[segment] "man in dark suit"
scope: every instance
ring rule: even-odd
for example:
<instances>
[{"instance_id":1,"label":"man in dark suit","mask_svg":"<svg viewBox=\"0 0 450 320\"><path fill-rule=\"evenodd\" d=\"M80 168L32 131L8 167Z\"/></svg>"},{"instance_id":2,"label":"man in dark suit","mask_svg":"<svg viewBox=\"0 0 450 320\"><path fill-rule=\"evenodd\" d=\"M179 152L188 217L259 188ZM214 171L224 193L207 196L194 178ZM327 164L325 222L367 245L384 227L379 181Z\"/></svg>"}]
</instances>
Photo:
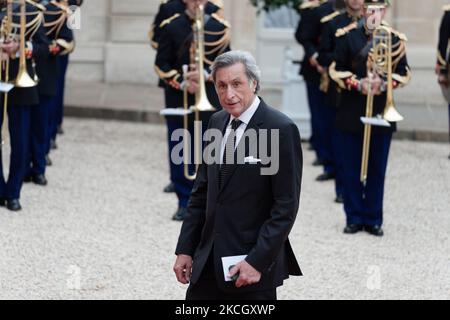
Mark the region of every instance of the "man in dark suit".
<instances>
[{"instance_id":1,"label":"man in dark suit","mask_svg":"<svg viewBox=\"0 0 450 320\"><path fill-rule=\"evenodd\" d=\"M269 106L256 95L259 89L260 71L254 59L248 52L231 51L218 57L212 67L212 75L223 110L212 115L208 128L222 133L223 137L213 155L216 161L201 164L189 202L187 214L182 227L176 250L177 258L174 268L178 281L185 284L191 282L186 295L187 300L208 299L276 299L276 289L291 275L301 275L301 271L294 255L288 236L293 225L298 211L302 172L302 151L298 128L289 118ZM264 172L269 162L262 160L264 142L271 155L279 154L278 159L270 161L271 166L279 169L269 174ZM229 274L224 275L222 257L246 256L244 260L240 259L230 270ZM253 131L255 139L246 140ZM236 281L225 281L225 275ZM278 131L277 139L272 135Z\"/></svg>"}]
</instances>

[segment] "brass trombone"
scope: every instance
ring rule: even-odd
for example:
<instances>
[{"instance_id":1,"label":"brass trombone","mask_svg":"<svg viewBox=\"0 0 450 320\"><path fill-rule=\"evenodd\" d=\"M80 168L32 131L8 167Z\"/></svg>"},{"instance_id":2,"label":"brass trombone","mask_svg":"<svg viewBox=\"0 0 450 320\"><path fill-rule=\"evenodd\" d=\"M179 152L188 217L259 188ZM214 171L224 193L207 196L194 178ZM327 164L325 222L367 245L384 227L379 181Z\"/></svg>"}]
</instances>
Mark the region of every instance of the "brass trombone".
<instances>
[{"instance_id":1,"label":"brass trombone","mask_svg":"<svg viewBox=\"0 0 450 320\"><path fill-rule=\"evenodd\" d=\"M364 124L364 133L360 181L365 185L367 181L371 134L372 125L390 126L389 122L396 122L401 121L404 119L395 108L393 97L393 70L394 66L393 59L393 55L397 55L396 64L401 57L401 50L397 50L397 52L393 52L392 35L390 28L386 26L381 25L374 30L373 35L373 45L371 54L368 60L368 73L369 82L366 105L366 111L365 118L361 119ZM374 121L370 121L373 119L373 110L374 96L372 90L371 80L375 74L386 78L386 104L382 116L378 115Z\"/></svg>"},{"instance_id":2,"label":"brass trombone","mask_svg":"<svg viewBox=\"0 0 450 320\"><path fill-rule=\"evenodd\" d=\"M188 104L188 98L187 85L184 86L183 93L183 100L185 112L183 121L185 134L184 139L184 174L187 180L195 180L197 173L192 174L189 172L190 150L189 136L187 135L188 129L188 120L189 114L193 112L195 114L194 137L194 153L195 163L199 163L198 158L202 144L199 143L201 131L201 126L197 126L200 119L200 112L212 112L216 111L208 99L206 92L204 68L205 47L204 38L204 7L200 5L196 11L195 21L193 25L194 33L194 49L193 60L199 73L199 88L195 94L195 105L190 107ZM185 77L188 70L188 66L183 66L183 71ZM196 164L196 172L198 168Z\"/></svg>"}]
</instances>

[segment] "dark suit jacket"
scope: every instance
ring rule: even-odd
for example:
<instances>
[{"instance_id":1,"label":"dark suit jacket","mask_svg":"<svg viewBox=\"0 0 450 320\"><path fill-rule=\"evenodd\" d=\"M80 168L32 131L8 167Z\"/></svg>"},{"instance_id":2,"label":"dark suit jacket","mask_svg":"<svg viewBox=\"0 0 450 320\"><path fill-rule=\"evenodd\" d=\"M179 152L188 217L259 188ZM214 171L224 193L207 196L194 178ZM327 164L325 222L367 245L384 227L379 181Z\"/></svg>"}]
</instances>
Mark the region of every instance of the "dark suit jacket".
<instances>
[{"instance_id":1,"label":"dark suit jacket","mask_svg":"<svg viewBox=\"0 0 450 320\"><path fill-rule=\"evenodd\" d=\"M197 282L211 252L214 258L215 274L218 285L224 292L247 292L271 289L281 285L289 275L301 275L301 271L295 257L289 241L288 236L293 225L298 211L302 172L302 152L299 132L297 127L290 119L280 112L268 106L262 101L246 129L278 129L280 133L279 170L277 174L270 176L260 175L261 164L234 164L232 172L223 183L220 191L218 186L219 164L200 165L188 206L188 212L183 224L175 254L183 254L193 256L193 271L191 283ZM235 288L234 283L224 281L221 257L248 254L246 261L263 274L259 283L239 289ZM228 113L223 110L213 115L209 123L209 128L215 128L224 131L229 119ZM259 157L259 154L250 154L247 146L245 156Z\"/></svg>"}]
</instances>

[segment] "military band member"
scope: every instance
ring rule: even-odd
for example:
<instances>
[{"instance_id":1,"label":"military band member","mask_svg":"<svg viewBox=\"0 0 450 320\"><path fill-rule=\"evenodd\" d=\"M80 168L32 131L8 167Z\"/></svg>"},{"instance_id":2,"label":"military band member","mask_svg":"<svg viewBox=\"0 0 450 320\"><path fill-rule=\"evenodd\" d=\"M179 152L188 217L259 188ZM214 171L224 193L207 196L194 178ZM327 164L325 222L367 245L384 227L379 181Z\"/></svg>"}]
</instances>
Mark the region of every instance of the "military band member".
<instances>
[{"instance_id":1,"label":"military band member","mask_svg":"<svg viewBox=\"0 0 450 320\"><path fill-rule=\"evenodd\" d=\"M65 81L69 59L70 54L73 52L74 48L73 46L67 53L58 55L58 82L56 104L55 108L55 112L53 115L51 134L51 149L57 148L56 141L57 134L62 134L63 130L64 104ZM73 6L80 6L83 4L83 0L51 0L57 2L61 6L73 8ZM73 30L70 31L73 33Z\"/></svg>"},{"instance_id":2,"label":"military band member","mask_svg":"<svg viewBox=\"0 0 450 320\"><path fill-rule=\"evenodd\" d=\"M344 208L347 219L347 224L343 233L355 233L364 229L375 236L382 236L384 182L392 134L396 127L392 122L390 127L372 126L372 135L370 141L368 172L366 183L362 183L360 179L364 128L361 118L365 116L368 89L374 94L373 109L373 115L383 115L387 98L386 92L387 88L386 77L375 74L369 79L368 66L373 65L373 42L372 37L374 30L385 15L388 5L386 1L365 0L364 11L365 19L338 30L335 56L336 62L330 68L330 74L343 91L338 108L336 121L337 127L341 132L342 142L341 147L343 159L344 197ZM406 37L402 34L389 27L392 38L392 67L393 89L407 84L410 78L410 72L407 62L405 45Z\"/></svg>"},{"instance_id":3,"label":"military band member","mask_svg":"<svg viewBox=\"0 0 450 320\"><path fill-rule=\"evenodd\" d=\"M318 60L319 64L328 69L331 64L335 59L334 54L336 43L336 39L335 35L338 29L345 27L353 22L358 21L362 16L362 11L364 0L343 0L344 10L337 10L329 15L321 19L322 29ZM336 195L335 202L339 203L343 203L343 193L342 166L339 135L338 131L335 126L336 112L339 94L338 88L335 82L331 81L327 78L323 83L326 91L325 104L322 114L325 129L324 132L324 143L328 148L332 150L332 163L334 164L335 178L335 191ZM327 169L324 175L331 171L331 169ZM335 4L336 9L338 9L337 2Z\"/></svg>"},{"instance_id":4,"label":"military band member","mask_svg":"<svg viewBox=\"0 0 450 320\"><path fill-rule=\"evenodd\" d=\"M445 88L443 89L449 91L449 67L450 57L449 53L450 29L450 5L443 6L444 14L441 23L439 33L438 53L438 57L436 69L436 73L438 74L438 83ZM449 117L449 136L450 134L450 103L448 107ZM450 154L449 157L450 160Z\"/></svg>"},{"instance_id":5,"label":"military band member","mask_svg":"<svg viewBox=\"0 0 450 320\"><path fill-rule=\"evenodd\" d=\"M183 14L186 9L185 4L183 0L164 0L160 5L158 12L150 29L149 34L149 39L152 47L156 50L158 49L160 39L161 35L163 29L170 20L178 14ZM205 12L208 14L217 13L222 8L222 4L215 1L208 1L205 8ZM175 192L175 188L173 174L174 167L173 169L170 159L170 155L169 153L170 178L170 184L165 187L163 191L167 193ZM165 82L160 78L158 86L162 88L166 88ZM170 146L170 137L169 135L168 140Z\"/></svg>"},{"instance_id":6,"label":"military band member","mask_svg":"<svg viewBox=\"0 0 450 320\"><path fill-rule=\"evenodd\" d=\"M159 45L162 29L165 25L165 21L170 18L177 14L181 14L186 10L185 4L183 0L163 0L160 5L158 11L152 24L148 35L151 45L156 51ZM208 1L205 7L205 12L208 14L217 13L222 7L219 3L219 5L213 1Z\"/></svg>"},{"instance_id":7,"label":"military band member","mask_svg":"<svg viewBox=\"0 0 450 320\"><path fill-rule=\"evenodd\" d=\"M10 211L17 211L21 210L20 195L23 182L29 162L30 123L31 119L32 108L38 108L39 100L38 90L36 84L29 87L19 87L16 85L8 94L8 102L7 109L11 148L9 176L5 182L3 171L3 164L0 163L0 205L5 205ZM33 60L48 55L48 43L40 20L34 20L40 13L39 8L30 1L26 3L26 22L27 26L25 39L26 41L25 51L20 51L20 38L16 35L20 33L20 18L19 14L20 10L20 6L16 3L12 5L13 11L12 21L15 25L15 28L17 33L13 40L8 40L1 44L1 48L9 57L9 79L16 79L18 76L21 52L25 57L26 69L29 76L33 79L35 75L35 71L33 65ZM3 111L0 117L1 124L3 122Z\"/></svg>"},{"instance_id":8,"label":"military band member","mask_svg":"<svg viewBox=\"0 0 450 320\"><path fill-rule=\"evenodd\" d=\"M194 93L198 90L198 85L199 72L192 66L195 43L192 25L195 18L195 13L198 6L207 4L207 0L184 0L187 9L181 14L175 14L162 25L162 30L155 63L155 69L160 79L164 81L166 87L165 92L165 98L166 108L183 107L183 89L187 88L189 95L188 100L190 105L194 105L195 99ZM216 14L205 14L205 53L204 60L205 70L199 71L205 73L207 95L210 102L216 109L220 109L220 104L213 84L209 76L209 67L217 56L230 49L230 31L228 23ZM179 202L177 211L173 217L174 220L182 220L186 212L187 203L194 183L184 176L184 166L171 163L171 174ZM167 117L168 134L169 138L176 129L183 127L182 117ZM183 65L191 65L191 71L187 73L187 80L183 74ZM177 143L169 140L169 154ZM204 127L206 127L210 115L202 117Z\"/></svg>"},{"instance_id":9,"label":"military band member","mask_svg":"<svg viewBox=\"0 0 450 320\"><path fill-rule=\"evenodd\" d=\"M44 9L43 20L45 31L49 44L49 55L36 60L36 71L40 80L38 84L39 96L39 108L32 108L31 137L30 149L31 157L31 166L25 181L33 181L35 184L44 186L48 184L45 174L48 159L46 158L50 150L51 131L56 129L56 122L51 120L55 119L56 114L58 77L58 56L66 54L72 50L74 45L72 32L67 26L67 8L61 5L56 1L50 1L44 0L39 3Z\"/></svg>"},{"instance_id":10,"label":"military band member","mask_svg":"<svg viewBox=\"0 0 450 320\"><path fill-rule=\"evenodd\" d=\"M305 54L301 66L301 73L306 83L307 87L308 101L310 110L312 135L311 144L317 155L317 159L313 165L329 165L332 161L331 150L324 145L324 129L322 115L322 109L325 108L325 93L320 90L321 77L326 75L326 70L318 62L320 39L322 25L320 21L322 18L334 12L334 2L326 0L313 0L305 1L300 7L300 13L301 19L295 34L297 41L303 46ZM332 178L334 173L332 167L327 167L327 174L317 179L322 180L326 180Z\"/></svg>"}]
</instances>

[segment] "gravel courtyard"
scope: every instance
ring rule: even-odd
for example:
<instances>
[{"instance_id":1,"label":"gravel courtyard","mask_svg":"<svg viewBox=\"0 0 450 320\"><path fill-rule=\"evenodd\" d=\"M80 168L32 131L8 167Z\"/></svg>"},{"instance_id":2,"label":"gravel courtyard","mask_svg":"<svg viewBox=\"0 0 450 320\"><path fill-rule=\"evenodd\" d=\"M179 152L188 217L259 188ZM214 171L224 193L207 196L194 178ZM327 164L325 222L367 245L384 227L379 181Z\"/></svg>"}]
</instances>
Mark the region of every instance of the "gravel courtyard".
<instances>
[{"instance_id":1,"label":"gravel courtyard","mask_svg":"<svg viewBox=\"0 0 450 320\"><path fill-rule=\"evenodd\" d=\"M66 119L65 134L59 138L59 149L52 153L53 166L48 169L49 185L45 188L28 184L24 186L22 197L23 211L14 214L0 207L0 299L183 299L186 287L178 284L171 269L180 225L170 219L176 208L176 196L161 191L168 181L168 171L165 126L94 120ZM333 202L333 183L320 183L313 181L321 169L312 166L313 154L304 148L304 171L300 210L290 238L305 276L289 279L278 292L281 299L450 299L450 165L448 144L421 143L406 141L393 141L386 185L384 238L379 239L365 233L343 235L345 219L342 208Z\"/></svg>"}]
</instances>

